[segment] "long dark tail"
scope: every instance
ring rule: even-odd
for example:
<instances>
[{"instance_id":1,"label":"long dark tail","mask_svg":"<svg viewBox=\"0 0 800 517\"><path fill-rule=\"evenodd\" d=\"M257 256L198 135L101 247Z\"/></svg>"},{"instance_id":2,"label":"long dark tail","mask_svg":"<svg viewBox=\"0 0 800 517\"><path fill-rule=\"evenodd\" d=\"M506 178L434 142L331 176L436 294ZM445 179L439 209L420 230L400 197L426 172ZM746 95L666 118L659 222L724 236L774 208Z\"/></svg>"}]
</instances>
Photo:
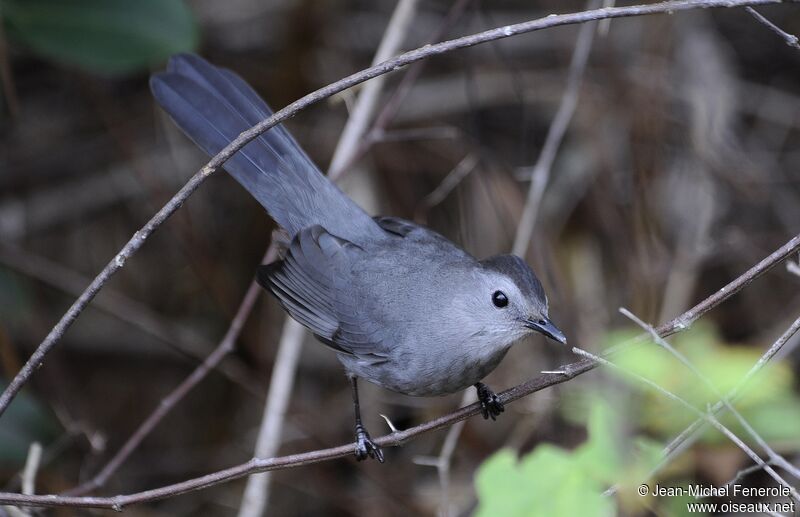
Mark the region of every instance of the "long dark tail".
<instances>
[{"instance_id":1,"label":"long dark tail","mask_svg":"<svg viewBox=\"0 0 800 517\"><path fill-rule=\"evenodd\" d=\"M367 214L323 175L285 129L279 124L258 137L229 159L224 166L266 209L275 220L293 236L303 228L318 224L339 237L356 242L375 234L377 226ZM271 110L246 82L229 70L216 67L194 54L180 54L170 58L167 71L151 76L150 85L155 99L185 133L209 155L215 155L243 131L271 115Z\"/></svg>"}]
</instances>

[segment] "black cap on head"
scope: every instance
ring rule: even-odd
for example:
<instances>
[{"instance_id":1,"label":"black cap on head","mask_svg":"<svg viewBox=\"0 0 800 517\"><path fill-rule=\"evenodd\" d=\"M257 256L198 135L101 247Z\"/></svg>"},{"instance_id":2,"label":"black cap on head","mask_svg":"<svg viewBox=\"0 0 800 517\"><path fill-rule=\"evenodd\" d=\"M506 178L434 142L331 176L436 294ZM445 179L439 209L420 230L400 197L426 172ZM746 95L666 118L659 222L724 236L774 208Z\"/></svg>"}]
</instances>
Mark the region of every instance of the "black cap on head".
<instances>
[{"instance_id":1,"label":"black cap on head","mask_svg":"<svg viewBox=\"0 0 800 517\"><path fill-rule=\"evenodd\" d=\"M539 300L545 308L547 305L547 299L543 287L533 271L527 263L521 258L515 255L506 254L491 257L480 262L486 268L500 273L510 278L520 290L523 296L531 300Z\"/></svg>"}]
</instances>

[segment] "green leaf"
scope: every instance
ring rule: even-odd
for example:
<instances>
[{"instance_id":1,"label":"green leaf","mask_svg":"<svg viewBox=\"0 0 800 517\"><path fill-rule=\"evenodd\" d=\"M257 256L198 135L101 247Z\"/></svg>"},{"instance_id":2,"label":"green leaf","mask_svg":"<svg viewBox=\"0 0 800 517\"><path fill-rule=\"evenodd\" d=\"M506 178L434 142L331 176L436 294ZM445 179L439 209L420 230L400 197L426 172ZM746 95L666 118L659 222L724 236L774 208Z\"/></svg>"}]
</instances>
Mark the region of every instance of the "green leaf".
<instances>
[{"instance_id":1,"label":"green leaf","mask_svg":"<svg viewBox=\"0 0 800 517\"><path fill-rule=\"evenodd\" d=\"M476 516L487 516L500 515L512 517L519 517L547 515L555 517L580 515L590 517L610 516L615 514L614 499L601 496L602 486L585 470L575 454L544 443L518 462L513 452L504 449L487 460L478 470L476 484L479 500Z\"/></svg>"},{"instance_id":2,"label":"green leaf","mask_svg":"<svg viewBox=\"0 0 800 517\"><path fill-rule=\"evenodd\" d=\"M796 421L794 417L800 409L800 401L792 390L793 382L791 368L784 362L769 365L745 386L736 402L737 409L761 432L785 439L791 436L791 430ZM690 330L675 337L672 346L681 351L701 374L708 379L719 393L726 394L741 382L746 374L758 360L762 352L757 349L723 345L710 325L698 323ZM704 410L708 404L716 404L719 396L669 352L653 343L645 343L619 354L613 360L625 370L635 372L687 401L698 409ZM613 374L618 376L640 394L642 401L637 413L643 426L661 435L668 436L681 431L697 417L692 412L625 373L612 369ZM728 440L709 427L704 435L704 441L715 443ZM728 415L722 421L727 425L739 430L738 424ZM612 333L609 339L610 345L620 342L622 333ZM780 413L785 412L786 418L780 419Z\"/></svg>"},{"instance_id":3,"label":"green leaf","mask_svg":"<svg viewBox=\"0 0 800 517\"><path fill-rule=\"evenodd\" d=\"M483 463L476 474L476 489L481 502L475 515L505 515L511 517L529 515L524 510L535 504L536 500L535 494L518 471L517 458L513 451L504 449L497 452Z\"/></svg>"},{"instance_id":4,"label":"green leaf","mask_svg":"<svg viewBox=\"0 0 800 517\"><path fill-rule=\"evenodd\" d=\"M41 55L60 62L79 66L93 72L108 74L130 73L159 63L174 53L192 50L197 45L198 33L193 16L182 0L4 0L2 14L11 37L25 44Z\"/></svg>"},{"instance_id":5,"label":"green leaf","mask_svg":"<svg viewBox=\"0 0 800 517\"><path fill-rule=\"evenodd\" d=\"M576 459L584 471L600 482L613 483L620 470L622 457L617 438L620 434L613 410L608 402L598 397L593 397L593 402L590 408L588 423L589 440L578 448L575 452Z\"/></svg>"}]
</instances>

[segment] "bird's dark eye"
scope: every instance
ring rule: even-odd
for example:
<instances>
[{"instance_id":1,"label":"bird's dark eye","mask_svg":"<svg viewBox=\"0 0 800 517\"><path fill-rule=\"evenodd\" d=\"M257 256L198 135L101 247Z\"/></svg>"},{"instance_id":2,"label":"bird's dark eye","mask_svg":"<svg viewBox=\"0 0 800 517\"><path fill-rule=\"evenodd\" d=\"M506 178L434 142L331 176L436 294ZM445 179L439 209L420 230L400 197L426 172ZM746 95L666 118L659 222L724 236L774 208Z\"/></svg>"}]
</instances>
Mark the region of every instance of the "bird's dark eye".
<instances>
[{"instance_id":1,"label":"bird's dark eye","mask_svg":"<svg viewBox=\"0 0 800 517\"><path fill-rule=\"evenodd\" d=\"M507 296L503 292L498 290L493 293L492 297L492 301L494 305L498 308L503 308L507 306L509 302Z\"/></svg>"}]
</instances>

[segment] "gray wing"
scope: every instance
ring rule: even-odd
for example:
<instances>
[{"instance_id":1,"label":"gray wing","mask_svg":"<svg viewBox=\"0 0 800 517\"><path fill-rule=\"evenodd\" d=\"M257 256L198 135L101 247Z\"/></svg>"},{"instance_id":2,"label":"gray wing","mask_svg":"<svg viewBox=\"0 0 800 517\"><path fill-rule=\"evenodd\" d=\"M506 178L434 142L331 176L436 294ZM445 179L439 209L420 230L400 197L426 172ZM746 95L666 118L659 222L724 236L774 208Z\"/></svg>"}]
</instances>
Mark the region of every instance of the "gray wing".
<instances>
[{"instance_id":1,"label":"gray wing","mask_svg":"<svg viewBox=\"0 0 800 517\"><path fill-rule=\"evenodd\" d=\"M410 221L401 218L389 216L375 216L373 219L381 228L390 233L402 237L406 237L408 234L417 229L424 229L424 228Z\"/></svg>"},{"instance_id":2,"label":"gray wing","mask_svg":"<svg viewBox=\"0 0 800 517\"><path fill-rule=\"evenodd\" d=\"M364 260L363 250L357 245L333 235L320 226L316 225L299 231L292 241L283 260L258 268L257 278L260 284L274 294L284 308L292 317L311 331L319 340L338 351L374 361L381 361L386 357L381 351L380 326L369 317L363 305L371 301L359 299L351 285L351 270L353 261Z\"/></svg>"}]
</instances>

